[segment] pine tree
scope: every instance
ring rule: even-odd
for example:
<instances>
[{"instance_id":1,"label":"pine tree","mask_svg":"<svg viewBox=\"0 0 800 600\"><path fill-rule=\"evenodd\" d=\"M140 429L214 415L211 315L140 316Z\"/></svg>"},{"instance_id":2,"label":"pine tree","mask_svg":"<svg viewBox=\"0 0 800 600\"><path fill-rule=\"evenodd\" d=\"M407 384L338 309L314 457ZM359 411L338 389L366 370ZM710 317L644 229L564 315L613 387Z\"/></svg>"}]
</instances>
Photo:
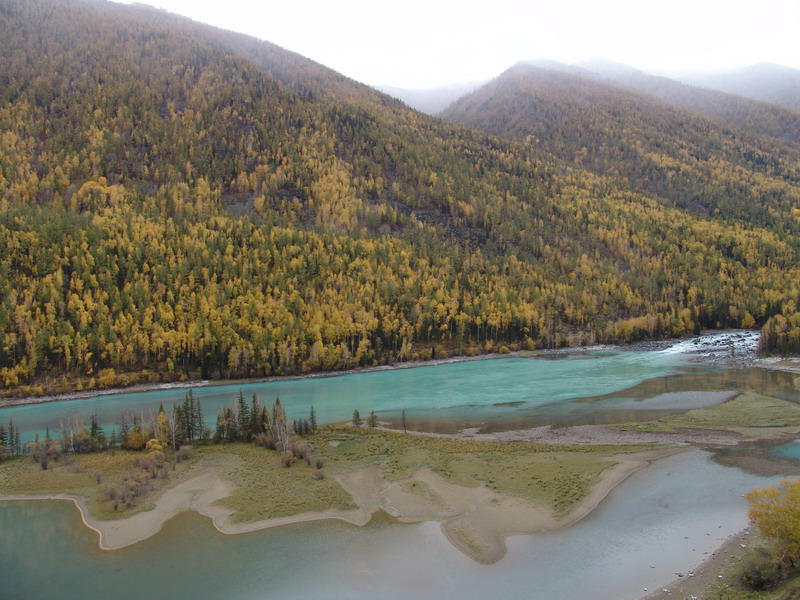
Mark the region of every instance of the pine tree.
<instances>
[{"instance_id":1,"label":"pine tree","mask_svg":"<svg viewBox=\"0 0 800 600\"><path fill-rule=\"evenodd\" d=\"M371 410L368 419L368 426L371 428L376 428L378 425L378 418L374 410Z\"/></svg>"},{"instance_id":2,"label":"pine tree","mask_svg":"<svg viewBox=\"0 0 800 600\"><path fill-rule=\"evenodd\" d=\"M16 451L18 444L15 435L15 426L11 417L9 420L8 428L7 441L8 451L11 457L18 456Z\"/></svg>"},{"instance_id":3,"label":"pine tree","mask_svg":"<svg viewBox=\"0 0 800 600\"><path fill-rule=\"evenodd\" d=\"M19 426L15 424L13 428L14 432L14 438L12 447L13 449L13 453L15 457L21 456L22 452L21 451L21 440Z\"/></svg>"},{"instance_id":4,"label":"pine tree","mask_svg":"<svg viewBox=\"0 0 800 600\"><path fill-rule=\"evenodd\" d=\"M5 427L1 422L0 425L0 462L6 458L7 447L7 443L8 439Z\"/></svg>"},{"instance_id":5,"label":"pine tree","mask_svg":"<svg viewBox=\"0 0 800 600\"><path fill-rule=\"evenodd\" d=\"M185 398L183 404L183 410L181 415L184 427L186 441L190 441L203 436L204 426L201 403L198 397L196 399L191 388Z\"/></svg>"},{"instance_id":6,"label":"pine tree","mask_svg":"<svg viewBox=\"0 0 800 600\"><path fill-rule=\"evenodd\" d=\"M249 415L249 421L247 429L247 439L250 439L254 436L264 431L262 416L262 408L256 395L253 393Z\"/></svg>"},{"instance_id":7,"label":"pine tree","mask_svg":"<svg viewBox=\"0 0 800 600\"><path fill-rule=\"evenodd\" d=\"M193 415L193 419L194 423L193 428L194 429L196 438L201 439L205 436L205 428L204 424L202 408L200 399L198 398L195 402L195 406Z\"/></svg>"},{"instance_id":8,"label":"pine tree","mask_svg":"<svg viewBox=\"0 0 800 600\"><path fill-rule=\"evenodd\" d=\"M96 412L90 417L89 438L89 448L91 452L94 452L105 447L106 440L105 439L105 435L101 426L99 426Z\"/></svg>"},{"instance_id":9,"label":"pine tree","mask_svg":"<svg viewBox=\"0 0 800 600\"><path fill-rule=\"evenodd\" d=\"M315 409L313 404L310 409L309 422L310 431L313 433L316 433L317 427L317 419Z\"/></svg>"},{"instance_id":10,"label":"pine tree","mask_svg":"<svg viewBox=\"0 0 800 600\"><path fill-rule=\"evenodd\" d=\"M352 420L352 425L355 427L361 427L362 425L362 420L359 413L358 409L355 409L353 413Z\"/></svg>"},{"instance_id":11,"label":"pine tree","mask_svg":"<svg viewBox=\"0 0 800 600\"><path fill-rule=\"evenodd\" d=\"M245 400L242 391L240 390L236 403L236 416L238 433L238 437L245 440L249 439L250 413L250 409Z\"/></svg>"}]
</instances>

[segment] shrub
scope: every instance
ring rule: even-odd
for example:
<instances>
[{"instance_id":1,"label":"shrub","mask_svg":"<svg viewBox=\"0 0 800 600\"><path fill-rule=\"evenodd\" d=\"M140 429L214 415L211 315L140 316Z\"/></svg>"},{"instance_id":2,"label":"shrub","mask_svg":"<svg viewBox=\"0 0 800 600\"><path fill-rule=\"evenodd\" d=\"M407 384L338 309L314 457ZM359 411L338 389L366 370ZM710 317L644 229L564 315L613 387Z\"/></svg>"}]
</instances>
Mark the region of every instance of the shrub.
<instances>
[{"instance_id":1,"label":"shrub","mask_svg":"<svg viewBox=\"0 0 800 600\"><path fill-rule=\"evenodd\" d=\"M790 560L784 555L779 555L764 548L758 548L749 554L742 563L740 576L741 582L744 587L751 590L773 590L786 579L794 569Z\"/></svg>"}]
</instances>

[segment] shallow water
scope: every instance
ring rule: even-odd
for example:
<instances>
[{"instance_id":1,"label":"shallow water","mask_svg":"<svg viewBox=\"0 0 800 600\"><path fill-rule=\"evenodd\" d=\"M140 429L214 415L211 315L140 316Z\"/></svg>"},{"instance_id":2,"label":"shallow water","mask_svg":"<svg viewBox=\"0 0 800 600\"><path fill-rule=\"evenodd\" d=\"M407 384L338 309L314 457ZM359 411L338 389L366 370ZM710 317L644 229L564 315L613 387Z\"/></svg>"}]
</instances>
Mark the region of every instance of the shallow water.
<instances>
[{"instance_id":1,"label":"shallow water","mask_svg":"<svg viewBox=\"0 0 800 600\"><path fill-rule=\"evenodd\" d=\"M771 453L776 456L800 461L800 440L793 440L780 445L779 445L772 449Z\"/></svg>"},{"instance_id":2,"label":"shallow water","mask_svg":"<svg viewBox=\"0 0 800 600\"><path fill-rule=\"evenodd\" d=\"M754 389L771 391L777 396L798 397L790 375L756 369L734 369L688 363L680 352L604 352L558 355L541 358L508 358L460 362L407 369L386 370L337 376L194 388L193 394L201 400L207 425L212 428L220 406L230 405L241 390L248 402L254 393L266 404L280 396L290 419L305 419L314 405L320 424L349 420L356 408L364 416L375 409L380 419L399 425L401 411L405 411L409 428L449 433L473 426L489 431L545 425L612 423L649 419L723 401L727 392ZM185 398L186 389L139 392L0 409L0 420L13 419L26 439L44 435L46 426L54 436L59 416L75 409L87 417L94 413L109 436L123 409L132 409L142 415L155 412L161 404L168 410Z\"/></svg>"},{"instance_id":3,"label":"shallow water","mask_svg":"<svg viewBox=\"0 0 800 600\"><path fill-rule=\"evenodd\" d=\"M531 600L633 600L673 579L675 571L685 571L703 561L728 536L746 525L745 491L775 482L715 464L704 451L690 451L658 462L620 485L592 515L565 531L539 536L510 538L508 555L495 566L478 565L450 545L435 522L409 526L385 520L362 529L336 522L303 524L237 536L220 535L204 517L188 512L167 523L160 534L135 546L111 553L98 550L96 535L81 524L77 509L69 502L0 502L0 599L90 598L109 596L123 600L153 594L178 600L204 598L256 599L289 598L352 599L527 598ZM470 426L497 430L553 423L621 422L718 402L734 392L753 391L798 401L792 375L755 369L734 369L688 363L679 351L660 352L595 352L547 357L486 360L326 378L198 388L208 423L212 423L219 406L230 403L240 390L249 398L254 392L266 401L280 395L290 418L303 418L314 404L321 423L348 420L355 407L364 415L374 408L383 419L396 419L403 409L414 428L449 431ZM186 390L167 390L1 409L0 420L14 419L27 434L53 426L58 415L74 408L88 415L96 411L107 432L123 407L143 412L181 401Z\"/></svg>"},{"instance_id":4,"label":"shallow water","mask_svg":"<svg viewBox=\"0 0 800 600\"><path fill-rule=\"evenodd\" d=\"M67 502L0 502L0 571L0 598L73 599L112 597L122 600L152 595L178 600L203 598L250 599L293 598L334 600L399 599L476 599L585 600L633 600L673 579L675 571L684 571L701 562L728 536L746 525L746 506L742 494L752 487L774 482L715 464L704 452L692 451L660 461L626 481L592 515L565 531L539 536L510 538L508 556L493 566L478 565L451 546L435 523L403 525L387 521L361 529L336 522L304 524L228 537L215 531L207 519L188 512L170 521L156 537L117 552L98 551L96 535L81 524L76 507Z\"/></svg>"}]
</instances>

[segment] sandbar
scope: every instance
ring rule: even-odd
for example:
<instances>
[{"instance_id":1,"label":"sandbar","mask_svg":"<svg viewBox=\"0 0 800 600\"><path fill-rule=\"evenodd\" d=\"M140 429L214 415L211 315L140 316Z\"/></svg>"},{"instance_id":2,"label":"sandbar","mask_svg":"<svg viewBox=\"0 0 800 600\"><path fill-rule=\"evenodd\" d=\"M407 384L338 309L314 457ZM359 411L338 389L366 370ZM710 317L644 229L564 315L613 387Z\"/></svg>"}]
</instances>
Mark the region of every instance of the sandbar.
<instances>
[{"instance_id":1,"label":"sandbar","mask_svg":"<svg viewBox=\"0 0 800 600\"><path fill-rule=\"evenodd\" d=\"M340 470L334 474L337 481L352 497L358 508L351 510L328 510L242 523L231 520L232 511L217 502L233 493L234 486L213 467L164 491L155 501L152 509L122 519L102 520L93 518L84 497L66 494L0 496L0 500L67 500L75 502L86 525L98 533L100 548L107 550L119 549L155 535L166 521L183 511L193 510L210 518L216 529L225 534L243 533L294 523L328 519L339 519L357 526L365 526L376 512L382 511L405 523L439 521L444 534L454 546L476 561L487 565L500 560L506 553L505 539L512 535L528 535L565 528L591 513L610 492L630 475L654 461L683 450L673 448L615 455L608 458L609 464L585 498L567 515L556 515L551 508L499 493L486 484L471 488L454 484L427 467L419 468L406 478L387 479L378 463Z\"/></svg>"}]
</instances>

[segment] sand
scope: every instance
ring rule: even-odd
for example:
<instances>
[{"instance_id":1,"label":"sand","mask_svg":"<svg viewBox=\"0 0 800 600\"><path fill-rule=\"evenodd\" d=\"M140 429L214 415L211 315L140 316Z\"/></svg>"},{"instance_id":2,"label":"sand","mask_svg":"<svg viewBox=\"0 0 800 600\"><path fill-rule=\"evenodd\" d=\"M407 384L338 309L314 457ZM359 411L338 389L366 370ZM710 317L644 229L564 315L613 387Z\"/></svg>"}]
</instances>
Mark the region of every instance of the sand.
<instances>
[{"instance_id":1,"label":"sand","mask_svg":"<svg viewBox=\"0 0 800 600\"><path fill-rule=\"evenodd\" d=\"M671 432L653 432L621 429L605 425L581 425L565 427L556 427L548 425L527 429L488 433L481 433L476 429L466 429L457 434L433 434L443 436L460 437L482 441L520 441L551 445L676 445L680 446L695 445L734 445L747 439L763 437L763 428L750 432L735 432L730 430L697 428L677 428ZM431 435L425 433L419 435Z\"/></svg>"},{"instance_id":2,"label":"sand","mask_svg":"<svg viewBox=\"0 0 800 600\"><path fill-rule=\"evenodd\" d=\"M192 510L209 517L220 532L230 534L254 531L294 523L326 519L339 519L358 526L366 525L374 513L382 511L405 523L440 521L443 532L452 544L474 560L488 565L499 560L506 554L505 539L511 535L527 535L565 528L589 514L619 483L654 460L681 451L674 448L610 456L608 469L604 470L588 495L567 516L557 516L550 508L499 493L487 486L467 487L454 484L427 467L420 468L408 477L388 480L379 465L374 464L337 472L334 477L352 497L358 508L353 510L329 510L245 523L233 523L231 510L218 505L217 501L231 494L234 488L213 466L163 492L156 500L152 509L123 519L99 520L92 516L84 498L68 494L1 496L2 500L56 499L73 501L78 506L85 524L99 534L101 549L113 550L136 543L156 534L165 522L182 511Z\"/></svg>"},{"instance_id":3,"label":"sand","mask_svg":"<svg viewBox=\"0 0 800 600\"><path fill-rule=\"evenodd\" d=\"M737 589L735 581L741 562L749 550L759 544L760 538L754 528L748 528L732 536L704 562L698 568L683 573L670 583L649 595L645 596L642 600L682 600L692 598L701 599L722 588L732 586Z\"/></svg>"}]
</instances>

